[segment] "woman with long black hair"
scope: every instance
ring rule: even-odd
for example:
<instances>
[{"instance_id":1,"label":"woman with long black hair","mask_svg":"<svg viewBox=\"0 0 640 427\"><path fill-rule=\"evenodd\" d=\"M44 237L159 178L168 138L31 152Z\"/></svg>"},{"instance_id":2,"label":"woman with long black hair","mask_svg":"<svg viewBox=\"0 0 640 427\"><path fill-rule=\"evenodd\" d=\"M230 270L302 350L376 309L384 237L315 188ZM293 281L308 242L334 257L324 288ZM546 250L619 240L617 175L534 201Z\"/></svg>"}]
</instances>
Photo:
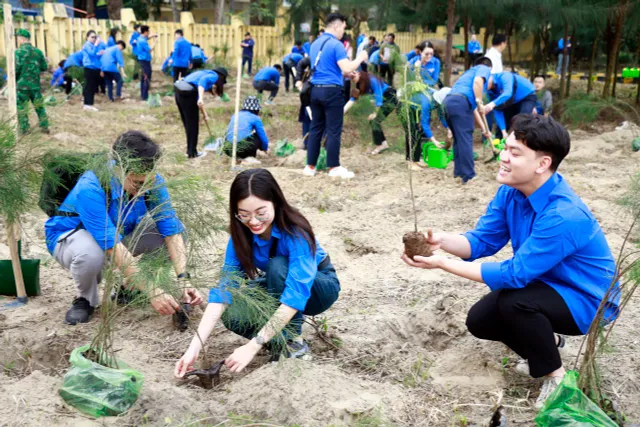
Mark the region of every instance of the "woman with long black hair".
<instances>
[{"instance_id":1,"label":"woman with long black hair","mask_svg":"<svg viewBox=\"0 0 640 427\"><path fill-rule=\"evenodd\" d=\"M113 27L110 31L110 33L106 47L110 47L115 46L118 40L117 36L119 32L119 30L117 27Z\"/></svg>"},{"instance_id":2,"label":"woman with long black hair","mask_svg":"<svg viewBox=\"0 0 640 427\"><path fill-rule=\"evenodd\" d=\"M309 351L308 344L300 337L303 315L318 315L331 307L338 297L340 284L329 257L316 240L314 232L308 220L294 207L289 205L280 187L270 172L264 169L252 169L240 173L235 179L230 190L230 222L231 236L227 248L219 286L210 290L208 305L198 328L198 334L193 339L188 349L175 366L175 376L182 377L193 368L203 344L207 339L220 318L228 329L249 339L248 343L236 349L224 362L232 373L242 371L266 343L272 354L278 351L271 339L278 337L287 324L285 357L302 357ZM265 325L258 325L238 316L222 315L228 306L234 304L234 300L228 291L230 287L237 286L238 280L243 278L256 279L260 277L259 270L265 274L255 282L281 303Z\"/></svg>"},{"instance_id":3,"label":"woman with long black hair","mask_svg":"<svg viewBox=\"0 0 640 427\"><path fill-rule=\"evenodd\" d=\"M354 95L360 96L369 94L374 96L376 108L376 111L369 115L368 118L372 131L373 142L377 147L370 153L374 156L389 148L386 138L382 129L381 124L386 118L390 114L397 108L398 102L396 90L378 77L363 71L355 75L352 79L356 85L357 91L352 92L352 97L345 107L345 113L357 99Z\"/></svg>"},{"instance_id":4,"label":"woman with long black hair","mask_svg":"<svg viewBox=\"0 0 640 427\"><path fill-rule=\"evenodd\" d=\"M176 101L186 133L187 141L187 149L186 153L188 158L201 158L206 156L206 152L197 152L199 129L199 110L202 109L204 117L208 119L204 106L204 96L205 92L209 92L213 95L222 97L224 94L224 86L228 73L225 68L219 67L214 70L202 70L191 73L183 80L179 80L174 83L175 95Z\"/></svg>"},{"instance_id":5,"label":"woman with long black hair","mask_svg":"<svg viewBox=\"0 0 640 427\"><path fill-rule=\"evenodd\" d=\"M100 49L100 41L94 30L89 30L86 34L86 41L82 50L82 64L84 71L85 84L83 90L84 106L84 110L98 112L97 108L93 106L95 95L100 77L101 62L100 57L105 51Z\"/></svg>"}]
</instances>

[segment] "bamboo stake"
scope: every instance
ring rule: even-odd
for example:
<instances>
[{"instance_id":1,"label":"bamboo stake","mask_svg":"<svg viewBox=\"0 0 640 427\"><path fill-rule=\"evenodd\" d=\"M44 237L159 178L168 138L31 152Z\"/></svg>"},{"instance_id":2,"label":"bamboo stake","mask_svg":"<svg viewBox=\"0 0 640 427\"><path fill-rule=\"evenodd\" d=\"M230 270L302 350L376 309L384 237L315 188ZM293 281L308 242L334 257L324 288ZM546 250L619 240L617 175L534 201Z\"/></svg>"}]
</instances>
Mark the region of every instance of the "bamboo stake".
<instances>
[{"instance_id":1,"label":"bamboo stake","mask_svg":"<svg viewBox=\"0 0 640 427\"><path fill-rule=\"evenodd\" d=\"M232 153L231 170L234 170L236 167L236 156L237 144L238 130L239 120L238 120L240 101L240 94L242 75L241 77L242 69L242 59L238 57L237 68L236 95L235 106L235 118L233 136L233 146Z\"/></svg>"},{"instance_id":2,"label":"bamboo stake","mask_svg":"<svg viewBox=\"0 0 640 427\"><path fill-rule=\"evenodd\" d=\"M27 302L27 297L21 267L21 262L18 247L18 242L20 239L20 227L16 224L7 224L7 230L9 247L15 281L18 302L23 304ZM15 238L17 234L18 239Z\"/></svg>"}]
</instances>

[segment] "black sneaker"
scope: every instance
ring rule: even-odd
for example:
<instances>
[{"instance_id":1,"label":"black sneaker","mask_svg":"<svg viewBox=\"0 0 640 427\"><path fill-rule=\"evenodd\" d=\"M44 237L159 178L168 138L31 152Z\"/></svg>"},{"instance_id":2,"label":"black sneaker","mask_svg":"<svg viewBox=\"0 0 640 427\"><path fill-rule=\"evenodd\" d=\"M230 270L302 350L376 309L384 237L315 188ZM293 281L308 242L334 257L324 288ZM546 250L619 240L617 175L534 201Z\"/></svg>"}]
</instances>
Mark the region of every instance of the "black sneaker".
<instances>
[{"instance_id":1,"label":"black sneaker","mask_svg":"<svg viewBox=\"0 0 640 427\"><path fill-rule=\"evenodd\" d=\"M173 314L173 323L178 331L183 332L187 330L189 326L189 315L191 311L191 307L190 303L183 303L180 310Z\"/></svg>"},{"instance_id":2,"label":"black sneaker","mask_svg":"<svg viewBox=\"0 0 640 427\"><path fill-rule=\"evenodd\" d=\"M72 306L67 312L65 318L65 324L75 325L78 323L87 323L94 311L94 307L91 307L88 301L82 297L74 299Z\"/></svg>"},{"instance_id":3,"label":"black sneaker","mask_svg":"<svg viewBox=\"0 0 640 427\"><path fill-rule=\"evenodd\" d=\"M130 290L122 286L117 292L112 292L111 297L111 301L117 301L117 305L128 305L135 301L135 300L139 298L142 293L138 290Z\"/></svg>"}]
</instances>

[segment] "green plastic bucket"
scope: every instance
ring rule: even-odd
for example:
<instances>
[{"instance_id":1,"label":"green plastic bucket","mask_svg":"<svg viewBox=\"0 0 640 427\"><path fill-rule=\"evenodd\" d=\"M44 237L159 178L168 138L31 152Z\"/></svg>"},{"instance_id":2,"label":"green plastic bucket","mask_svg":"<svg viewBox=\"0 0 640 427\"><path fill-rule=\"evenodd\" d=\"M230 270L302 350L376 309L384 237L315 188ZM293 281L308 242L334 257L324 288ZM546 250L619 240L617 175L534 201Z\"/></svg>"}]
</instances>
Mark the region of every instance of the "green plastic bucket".
<instances>
[{"instance_id":1,"label":"green plastic bucket","mask_svg":"<svg viewBox=\"0 0 640 427\"><path fill-rule=\"evenodd\" d=\"M632 70L629 68L624 68L622 71L622 77L625 78L632 78Z\"/></svg>"},{"instance_id":2,"label":"green plastic bucket","mask_svg":"<svg viewBox=\"0 0 640 427\"><path fill-rule=\"evenodd\" d=\"M40 288L39 271L40 261L39 259L25 260L21 258L20 262L27 296L39 296L41 292ZM0 295L13 296L17 296L15 281L11 260L0 260ZM21 253L21 246L19 241L18 246L19 255Z\"/></svg>"},{"instance_id":3,"label":"green plastic bucket","mask_svg":"<svg viewBox=\"0 0 640 427\"><path fill-rule=\"evenodd\" d=\"M427 161L427 165L432 168L445 169L453 158L453 150L448 150L441 148L437 148L434 144L428 148L427 152L428 156Z\"/></svg>"}]
</instances>

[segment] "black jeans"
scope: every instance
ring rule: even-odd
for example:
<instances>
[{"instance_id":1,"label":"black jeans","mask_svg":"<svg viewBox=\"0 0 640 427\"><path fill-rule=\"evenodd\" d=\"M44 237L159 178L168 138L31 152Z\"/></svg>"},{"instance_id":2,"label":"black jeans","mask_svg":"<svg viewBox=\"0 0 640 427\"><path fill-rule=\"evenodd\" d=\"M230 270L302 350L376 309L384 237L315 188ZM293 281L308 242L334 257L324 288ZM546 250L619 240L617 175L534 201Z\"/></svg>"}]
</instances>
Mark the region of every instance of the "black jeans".
<instances>
[{"instance_id":1,"label":"black jeans","mask_svg":"<svg viewBox=\"0 0 640 427\"><path fill-rule=\"evenodd\" d=\"M97 83L96 88L96 93L100 93L104 95L106 92L106 85L104 77L100 75L98 75Z\"/></svg>"},{"instance_id":2,"label":"black jeans","mask_svg":"<svg viewBox=\"0 0 640 427\"><path fill-rule=\"evenodd\" d=\"M507 131L510 127L511 122L514 117L519 114L530 114L535 107L537 102L537 97L534 92L520 101L511 105L503 110L503 112L507 129ZM507 138L508 135L502 135L503 138Z\"/></svg>"},{"instance_id":3,"label":"black jeans","mask_svg":"<svg viewBox=\"0 0 640 427\"><path fill-rule=\"evenodd\" d=\"M269 99L272 99L276 97L279 90L279 86L275 82L263 80L254 80L253 85L260 95L264 90L270 91L270 95Z\"/></svg>"},{"instance_id":4,"label":"black jeans","mask_svg":"<svg viewBox=\"0 0 640 427\"><path fill-rule=\"evenodd\" d=\"M92 106L94 103L94 98L96 91L98 80L100 77L100 70L96 69L92 69L84 68L85 84L83 90L84 105Z\"/></svg>"},{"instance_id":5,"label":"black jeans","mask_svg":"<svg viewBox=\"0 0 640 427\"><path fill-rule=\"evenodd\" d=\"M292 61L288 61L283 63L284 74L285 80L285 89L288 93L290 85L290 76L295 82L295 77L293 73L293 71L295 68L295 63Z\"/></svg>"},{"instance_id":6,"label":"black jeans","mask_svg":"<svg viewBox=\"0 0 640 427\"><path fill-rule=\"evenodd\" d=\"M254 57L244 56L242 58L242 69L244 72L244 68L245 64L248 64L248 75L251 75L253 58Z\"/></svg>"},{"instance_id":7,"label":"black jeans","mask_svg":"<svg viewBox=\"0 0 640 427\"><path fill-rule=\"evenodd\" d=\"M383 103L374 119L369 122L372 130L373 143L377 146L381 145L386 139L381 124L398 106L398 102L395 88L389 87L383 92Z\"/></svg>"},{"instance_id":8,"label":"black jeans","mask_svg":"<svg viewBox=\"0 0 640 427\"><path fill-rule=\"evenodd\" d=\"M341 135L343 127L344 115L343 113L344 101L343 87L339 86L333 87L322 87L314 86L311 90L311 102L310 106L312 114L312 118L309 137L308 138L307 164L315 167L320 152L322 136L326 133L327 167L331 168L340 166L340 155Z\"/></svg>"},{"instance_id":9,"label":"black jeans","mask_svg":"<svg viewBox=\"0 0 640 427\"><path fill-rule=\"evenodd\" d=\"M297 312L290 323L300 334L303 318L303 314L313 316L320 314L330 308L338 298L340 290L340 284L334 267L330 264L318 270L312 286L309 299L303 312ZM260 280L259 285L265 288L273 298L279 299L284 291L289 265L289 258L278 256L270 260L267 267L265 280ZM265 325L259 325L242 318L239 313L233 313L232 304L223 315L222 320L226 328L250 340Z\"/></svg>"},{"instance_id":10,"label":"black jeans","mask_svg":"<svg viewBox=\"0 0 640 427\"><path fill-rule=\"evenodd\" d=\"M258 151L262 146L257 134L253 133L248 137L241 141L237 141L236 154L236 158L240 159L244 159L248 157L256 157ZM227 141L224 145L223 152L230 157L232 156L233 146L232 142Z\"/></svg>"},{"instance_id":11,"label":"black jeans","mask_svg":"<svg viewBox=\"0 0 640 427\"><path fill-rule=\"evenodd\" d=\"M175 95L176 101L185 130L187 139L187 149L186 153L189 158L193 158L197 157L197 149L199 130L199 109L197 104L198 94L196 89L189 91L180 91L176 89Z\"/></svg>"},{"instance_id":12,"label":"black jeans","mask_svg":"<svg viewBox=\"0 0 640 427\"><path fill-rule=\"evenodd\" d=\"M422 113L417 108L409 106L408 122L406 116L406 108L404 104L400 103L398 106L397 112L401 123L402 123L405 135L405 146L406 160L408 161L419 162L421 153L423 134L422 130L418 125L418 119L417 115Z\"/></svg>"},{"instance_id":13,"label":"black jeans","mask_svg":"<svg viewBox=\"0 0 640 427\"><path fill-rule=\"evenodd\" d=\"M469 311L466 324L472 334L481 339L503 342L521 357L528 360L531 376L535 378L544 376L560 368L562 364L556 342L555 333L566 335L583 335L564 300L551 286L539 281L535 281L520 289L504 289L491 292L474 305Z\"/></svg>"},{"instance_id":14,"label":"black jeans","mask_svg":"<svg viewBox=\"0 0 640 427\"><path fill-rule=\"evenodd\" d=\"M181 78L183 78L187 76L188 72L189 69L185 67L173 67L173 80L174 82Z\"/></svg>"},{"instance_id":15,"label":"black jeans","mask_svg":"<svg viewBox=\"0 0 640 427\"><path fill-rule=\"evenodd\" d=\"M387 84L393 87L393 82L395 71L393 68L390 64L382 64L382 62L379 66L380 73L380 77L384 79L386 75Z\"/></svg>"},{"instance_id":16,"label":"black jeans","mask_svg":"<svg viewBox=\"0 0 640 427\"><path fill-rule=\"evenodd\" d=\"M71 76L66 72L65 72L64 76L65 90L65 94L68 95L70 94L73 87L73 80Z\"/></svg>"},{"instance_id":17,"label":"black jeans","mask_svg":"<svg viewBox=\"0 0 640 427\"><path fill-rule=\"evenodd\" d=\"M139 61L141 69L141 87L140 85L141 93L141 98L144 102L148 99L148 95L151 81L152 77L152 69L150 61Z\"/></svg>"}]
</instances>

